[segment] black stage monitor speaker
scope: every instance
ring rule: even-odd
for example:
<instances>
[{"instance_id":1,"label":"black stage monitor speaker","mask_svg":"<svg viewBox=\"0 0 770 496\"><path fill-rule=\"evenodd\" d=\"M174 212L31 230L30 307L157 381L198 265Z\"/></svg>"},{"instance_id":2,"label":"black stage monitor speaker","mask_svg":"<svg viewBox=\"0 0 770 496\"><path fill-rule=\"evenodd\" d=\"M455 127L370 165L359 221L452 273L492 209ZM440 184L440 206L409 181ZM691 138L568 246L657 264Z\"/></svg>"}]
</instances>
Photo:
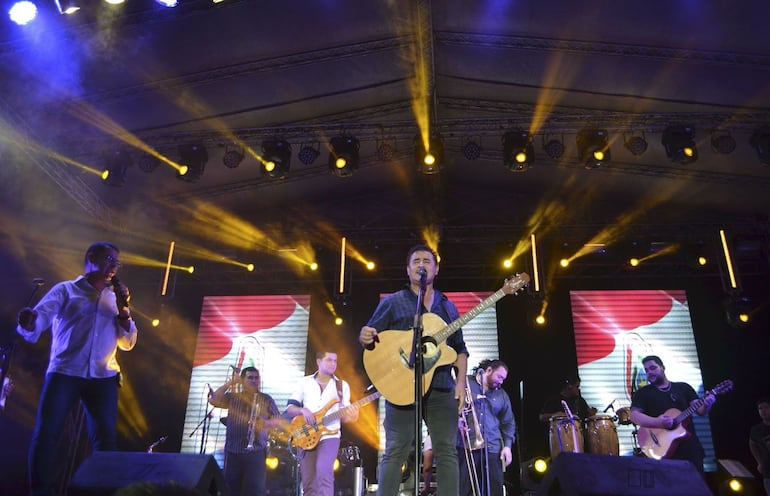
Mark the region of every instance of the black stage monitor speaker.
<instances>
[{"instance_id":1,"label":"black stage monitor speaker","mask_svg":"<svg viewBox=\"0 0 770 496\"><path fill-rule=\"evenodd\" d=\"M119 489L138 482L166 483L173 482L181 486L197 489L204 496L227 496L223 475L212 455L132 452L95 452L82 463L75 474L68 489L68 496L111 496Z\"/></svg>"},{"instance_id":2,"label":"black stage monitor speaker","mask_svg":"<svg viewBox=\"0 0 770 496\"><path fill-rule=\"evenodd\" d=\"M561 453L554 460L536 493L537 496L635 496L639 495L670 496L711 496L711 492L700 474L690 462L677 460L657 460L639 457L624 457L605 455L573 453Z\"/></svg>"}]
</instances>

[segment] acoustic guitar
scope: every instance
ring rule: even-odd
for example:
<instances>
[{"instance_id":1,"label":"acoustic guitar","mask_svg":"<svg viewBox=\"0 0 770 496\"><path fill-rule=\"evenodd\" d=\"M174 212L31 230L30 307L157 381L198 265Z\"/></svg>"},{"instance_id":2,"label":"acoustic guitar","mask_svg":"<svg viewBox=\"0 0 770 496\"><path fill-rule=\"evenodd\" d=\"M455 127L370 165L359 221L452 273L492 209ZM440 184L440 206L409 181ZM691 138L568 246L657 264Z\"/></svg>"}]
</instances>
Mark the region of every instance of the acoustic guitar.
<instances>
[{"instance_id":1,"label":"acoustic guitar","mask_svg":"<svg viewBox=\"0 0 770 496\"><path fill-rule=\"evenodd\" d=\"M318 443L323 435L336 433L339 429L329 429L327 425L343 417L352 407L365 405L375 400L381 396L380 392L375 392L348 406L340 409L330 414L324 415L333 405L339 403L340 399L334 399L329 402L321 409L313 414L316 419L316 424L312 425L306 422L303 415L297 415L291 420L288 432L280 433L275 433L275 437L290 443L295 447L310 450L314 448ZM290 436L286 441L285 437L286 435Z\"/></svg>"},{"instance_id":2,"label":"acoustic guitar","mask_svg":"<svg viewBox=\"0 0 770 496\"><path fill-rule=\"evenodd\" d=\"M638 442L642 451L647 457L655 459L670 458L674 453L679 443L691 436L686 427L692 414L703 404L703 400L699 399L683 411L673 408L667 410L663 415L674 418L674 423L672 429L639 427L637 437ZM721 395L732 390L733 384L732 380L724 380L705 394Z\"/></svg>"},{"instance_id":3,"label":"acoustic guitar","mask_svg":"<svg viewBox=\"0 0 770 496\"><path fill-rule=\"evenodd\" d=\"M412 346L413 333L402 330L385 330L377 333L379 341L364 350L363 359L364 367L372 384L392 404L404 406L414 403L414 369L408 365ZM436 314L428 313L422 315L423 335L421 343L423 352L423 391L427 392L437 367L453 363L457 357L456 352L446 344L446 340L453 334L483 311L507 295L515 293L527 285L530 279L525 272L505 280L503 287L481 302L455 321L448 325Z\"/></svg>"}]
</instances>

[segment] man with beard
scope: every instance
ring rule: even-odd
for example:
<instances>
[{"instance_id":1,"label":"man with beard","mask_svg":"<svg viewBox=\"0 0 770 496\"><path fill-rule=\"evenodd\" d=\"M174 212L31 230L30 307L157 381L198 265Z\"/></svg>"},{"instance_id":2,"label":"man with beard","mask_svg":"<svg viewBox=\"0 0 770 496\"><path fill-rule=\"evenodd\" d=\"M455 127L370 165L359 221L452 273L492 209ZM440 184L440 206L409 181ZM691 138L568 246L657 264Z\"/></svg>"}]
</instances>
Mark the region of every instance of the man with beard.
<instances>
[{"instance_id":1,"label":"man with beard","mask_svg":"<svg viewBox=\"0 0 770 496\"><path fill-rule=\"evenodd\" d=\"M709 392L704 398L700 399L695 391L689 384L682 382L672 382L667 379L663 362L658 356L650 355L641 359L649 383L633 394L631 406L631 418L632 422L644 428L672 430L679 427L675 420L676 415L669 410L675 409L681 412L693 405L697 414L702 416L707 415L717 398ZM673 447L674 451L667 458L677 459L690 461L702 475L703 469L704 451L692 422L686 422L685 428L690 435L678 439L678 443Z\"/></svg>"}]
</instances>

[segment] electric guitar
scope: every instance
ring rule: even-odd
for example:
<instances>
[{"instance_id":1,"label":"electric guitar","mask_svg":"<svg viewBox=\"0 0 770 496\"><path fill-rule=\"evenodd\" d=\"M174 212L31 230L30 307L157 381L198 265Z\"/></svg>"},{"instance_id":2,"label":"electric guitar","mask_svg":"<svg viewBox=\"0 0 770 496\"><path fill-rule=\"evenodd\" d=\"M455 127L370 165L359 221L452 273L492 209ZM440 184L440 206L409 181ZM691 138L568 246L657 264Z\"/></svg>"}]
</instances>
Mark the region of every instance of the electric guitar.
<instances>
[{"instance_id":1,"label":"electric guitar","mask_svg":"<svg viewBox=\"0 0 770 496\"><path fill-rule=\"evenodd\" d=\"M317 445L323 435L336 433L339 429L328 429L327 425L339 419L347 413L351 407L365 405L375 400L381 396L381 393L375 392L348 406L340 409L328 415L324 415L333 405L339 403L339 399L331 400L321 409L313 414L316 419L316 425L307 424L303 415L297 415L291 421L287 432L282 436L280 434L276 437L285 437L287 433L289 437L288 441L295 447L307 450L312 450Z\"/></svg>"},{"instance_id":2,"label":"electric guitar","mask_svg":"<svg viewBox=\"0 0 770 496\"><path fill-rule=\"evenodd\" d=\"M662 414L674 418L674 423L672 429L639 427L637 437L638 442L642 451L647 457L655 459L670 458L674 453L679 443L692 435L686 429L689 418L703 403L701 398L682 412L673 407ZM732 390L733 384L732 380L724 380L705 394L721 395Z\"/></svg>"},{"instance_id":3,"label":"electric guitar","mask_svg":"<svg viewBox=\"0 0 770 496\"><path fill-rule=\"evenodd\" d=\"M363 351L363 364L369 378L378 391L392 404L404 406L414 403L414 369L408 365L412 346L413 333L400 330L385 330L377 334L378 340ZM427 392L436 368L445 365L453 363L457 357L456 352L446 344L446 339L486 309L507 295L515 293L528 284L530 278L525 272L505 280L502 288L475 306L462 316L448 325L436 314L428 313L422 315L423 333L422 342L424 371L423 376L423 391Z\"/></svg>"}]
</instances>

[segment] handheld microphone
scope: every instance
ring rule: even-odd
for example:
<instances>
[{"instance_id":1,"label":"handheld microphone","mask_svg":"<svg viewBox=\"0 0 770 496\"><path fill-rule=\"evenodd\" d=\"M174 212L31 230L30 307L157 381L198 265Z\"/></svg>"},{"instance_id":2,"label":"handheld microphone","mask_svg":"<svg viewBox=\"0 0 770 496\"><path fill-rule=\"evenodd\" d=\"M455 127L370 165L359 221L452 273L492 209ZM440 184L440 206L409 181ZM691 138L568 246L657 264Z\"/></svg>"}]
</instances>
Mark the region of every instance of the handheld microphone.
<instances>
[{"instance_id":1,"label":"handheld microphone","mask_svg":"<svg viewBox=\"0 0 770 496\"><path fill-rule=\"evenodd\" d=\"M116 296L116 300L118 308L128 308L129 304L128 300L125 294L119 289L119 285L121 284L120 280L116 274L111 278L112 286Z\"/></svg>"}]
</instances>

